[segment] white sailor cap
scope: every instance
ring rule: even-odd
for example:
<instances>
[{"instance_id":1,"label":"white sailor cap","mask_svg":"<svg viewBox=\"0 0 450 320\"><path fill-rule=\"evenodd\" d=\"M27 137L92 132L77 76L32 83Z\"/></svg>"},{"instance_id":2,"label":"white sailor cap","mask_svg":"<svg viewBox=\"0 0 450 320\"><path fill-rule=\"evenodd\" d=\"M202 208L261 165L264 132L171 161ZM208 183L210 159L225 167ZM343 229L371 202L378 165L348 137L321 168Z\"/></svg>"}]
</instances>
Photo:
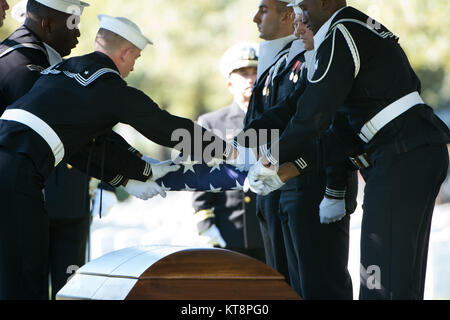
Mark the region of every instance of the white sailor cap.
<instances>
[{"instance_id":1,"label":"white sailor cap","mask_svg":"<svg viewBox=\"0 0 450 320\"><path fill-rule=\"evenodd\" d=\"M141 50L143 50L147 44L154 44L148 38L144 36L138 26L134 23L128 19L123 17L114 17L102 14L101 13L98 17L100 21L100 28L108 30L122 37L133 44Z\"/></svg>"},{"instance_id":2,"label":"white sailor cap","mask_svg":"<svg viewBox=\"0 0 450 320\"><path fill-rule=\"evenodd\" d=\"M295 15L296 14L301 14L302 12L301 7L300 9L299 4L304 0L294 0L286 6L291 7L293 7Z\"/></svg>"},{"instance_id":3,"label":"white sailor cap","mask_svg":"<svg viewBox=\"0 0 450 320\"><path fill-rule=\"evenodd\" d=\"M81 15L83 11L84 8L89 6L89 4L85 2L78 0L34 0L37 2L42 4L43 5L58 11L69 14Z\"/></svg>"},{"instance_id":4,"label":"white sailor cap","mask_svg":"<svg viewBox=\"0 0 450 320\"><path fill-rule=\"evenodd\" d=\"M22 0L13 7L11 11L11 15L13 18L14 19L19 22L22 23L25 21L26 17L26 10L27 0Z\"/></svg>"},{"instance_id":5,"label":"white sailor cap","mask_svg":"<svg viewBox=\"0 0 450 320\"><path fill-rule=\"evenodd\" d=\"M220 70L224 77L228 78L231 73L236 70L241 68L250 67L257 67L258 63L258 52L259 46L257 43L247 42L239 42L227 50L222 57L220 61Z\"/></svg>"}]
</instances>

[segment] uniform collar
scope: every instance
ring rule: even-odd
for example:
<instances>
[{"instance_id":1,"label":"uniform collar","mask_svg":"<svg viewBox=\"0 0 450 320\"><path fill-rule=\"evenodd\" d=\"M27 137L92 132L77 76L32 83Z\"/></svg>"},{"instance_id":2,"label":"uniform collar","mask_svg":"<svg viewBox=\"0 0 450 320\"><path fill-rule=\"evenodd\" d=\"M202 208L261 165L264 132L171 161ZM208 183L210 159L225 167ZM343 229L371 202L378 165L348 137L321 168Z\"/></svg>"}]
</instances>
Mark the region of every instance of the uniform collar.
<instances>
[{"instance_id":1,"label":"uniform collar","mask_svg":"<svg viewBox=\"0 0 450 320\"><path fill-rule=\"evenodd\" d=\"M302 40L298 39L293 42L290 48L288 58L286 64L287 65L289 65L294 59L296 57L300 54L306 51L305 47L304 49L304 44Z\"/></svg>"},{"instance_id":2,"label":"uniform collar","mask_svg":"<svg viewBox=\"0 0 450 320\"><path fill-rule=\"evenodd\" d=\"M259 55L257 73L257 82L266 70L271 67L278 59L283 48L284 48L290 43L297 38L293 35L289 35L289 36L273 40L261 42L259 50Z\"/></svg>"},{"instance_id":3,"label":"uniform collar","mask_svg":"<svg viewBox=\"0 0 450 320\"><path fill-rule=\"evenodd\" d=\"M61 56L57 51L47 44L45 43L43 43L47 52L47 54L50 66L62 62L62 60L63 60Z\"/></svg>"},{"instance_id":4,"label":"uniform collar","mask_svg":"<svg viewBox=\"0 0 450 320\"><path fill-rule=\"evenodd\" d=\"M314 36L314 45L316 52L320 46L325 39L330 27L332 22L339 12L348 7L346 6L336 11L322 26L317 32Z\"/></svg>"},{"instance_id":5,"label":"uniform collar","mask_svg":"<svg viewBox=\"0 0 450 320\"><path fill-rule=\"evenodd\" d=\"M94 51L92 54L97 58L98 58L107 64L107 68L108 67L115 70L119 72L119 70L118 68L112 59L107 55L103 53L98 51Z\"/></svg>"},{"instance_id":6,"label":"uniform collar","mask_svg":"<svg viewBox=\"0 0 450 320\"><path fill-rule=\"evenodd\" d=\"M232 111L231 117L237 116L241 116L243 114L245 115L247 111L247 109L246 109L240 105L235 101L234 100L232 106L233 110L233 113Z\"/></svg>"},{"instance_id":7,"label":"uniform collar","mask_svg":"<svg viewBox=\"0 0 450 320\"><path fill-rule=\"evenodd\" d=\"M34 32L25 25L23 25L17 29L11 34L8 37L8 38L1 42L1 45L11 46L24 43L31 43L36 44L42 47L42 49L45 49L42 43L42 42Z\"/></svg>"}]
</instances>

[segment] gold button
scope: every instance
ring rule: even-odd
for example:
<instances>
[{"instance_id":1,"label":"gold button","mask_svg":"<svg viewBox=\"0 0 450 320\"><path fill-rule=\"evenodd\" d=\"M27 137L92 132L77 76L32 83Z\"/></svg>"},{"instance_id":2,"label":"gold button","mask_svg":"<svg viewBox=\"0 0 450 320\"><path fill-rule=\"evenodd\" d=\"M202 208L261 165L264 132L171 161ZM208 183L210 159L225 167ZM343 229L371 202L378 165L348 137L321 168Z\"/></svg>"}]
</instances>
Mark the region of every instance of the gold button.
<instances>
[{"instance_id":1,"label":"gold button","mask_svg":"<svg viewBox=\"0 0 450 320\"><path fill-rule=\"evenodd\" d=\"M251 197L247 196L244 198L245 203L250 203L251 201Z\"/></svg>"},{"instance_id":2,"label":"gold button","mask_svg":"<svg viewBox=\"0 0 450 320\"><path fill-rule=\"evenodd\" d=\"M67 167L69 170L73 168L70 164L67 164Z\"/></svg>"}]
</instances>

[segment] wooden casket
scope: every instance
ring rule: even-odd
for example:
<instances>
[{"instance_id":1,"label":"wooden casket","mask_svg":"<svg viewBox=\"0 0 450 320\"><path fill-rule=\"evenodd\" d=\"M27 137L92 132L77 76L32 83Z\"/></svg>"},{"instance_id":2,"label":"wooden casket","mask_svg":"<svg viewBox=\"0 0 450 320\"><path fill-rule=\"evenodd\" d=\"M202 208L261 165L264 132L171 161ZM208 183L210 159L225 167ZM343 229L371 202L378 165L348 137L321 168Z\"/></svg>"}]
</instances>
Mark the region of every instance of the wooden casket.
<instances>
[{"instance_id":1,"label":"wooden casket","mask_svg":"<svg viewBox=\"0 0 450 320\"><path fill-rule=\"evenodd\" d=\"M145 246L143 247L133 247L109 253L88 263L78 270L68 282L57 294L56 299L61 300L298 300L301 298L287 284L282 275L262 262L242 254L227 250L211 248L196 248L176 246Z\"/></svg>"}]
</instances>

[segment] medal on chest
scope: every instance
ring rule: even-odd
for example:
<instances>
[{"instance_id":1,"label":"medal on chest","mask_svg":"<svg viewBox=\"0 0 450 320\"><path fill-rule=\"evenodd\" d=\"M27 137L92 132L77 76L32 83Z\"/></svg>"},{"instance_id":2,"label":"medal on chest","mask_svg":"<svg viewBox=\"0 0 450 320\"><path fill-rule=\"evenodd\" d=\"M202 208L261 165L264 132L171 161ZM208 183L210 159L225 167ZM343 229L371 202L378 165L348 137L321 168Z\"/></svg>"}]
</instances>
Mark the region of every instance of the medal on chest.
<instances>
[{"instance_id":1,"label":"medal on chest","mask_svg":"<svg viewBox=\"0 0 450 320\"><path fill-rule=\"evenodd\" d=\"M262 93L265 98L265 99L267 103L268 96L270 95L270 91L269 87L271 82L271 75L269 74L266 78L265 84L263 89Z\"/></svg>"},{"instance_id":2,"label":"medal on chest","mask_svg":"<svg viewBox=\"0 0 450 320\"><path fill-rule=\"evenodd\" d=\"M301 61L297 60L297 61L294 65L292 69L292 71L289 78L291 82L292 81L295 85L298 81L300 76L300 72L302 68L303 63Z\"/></svg>"}]
</instances>

